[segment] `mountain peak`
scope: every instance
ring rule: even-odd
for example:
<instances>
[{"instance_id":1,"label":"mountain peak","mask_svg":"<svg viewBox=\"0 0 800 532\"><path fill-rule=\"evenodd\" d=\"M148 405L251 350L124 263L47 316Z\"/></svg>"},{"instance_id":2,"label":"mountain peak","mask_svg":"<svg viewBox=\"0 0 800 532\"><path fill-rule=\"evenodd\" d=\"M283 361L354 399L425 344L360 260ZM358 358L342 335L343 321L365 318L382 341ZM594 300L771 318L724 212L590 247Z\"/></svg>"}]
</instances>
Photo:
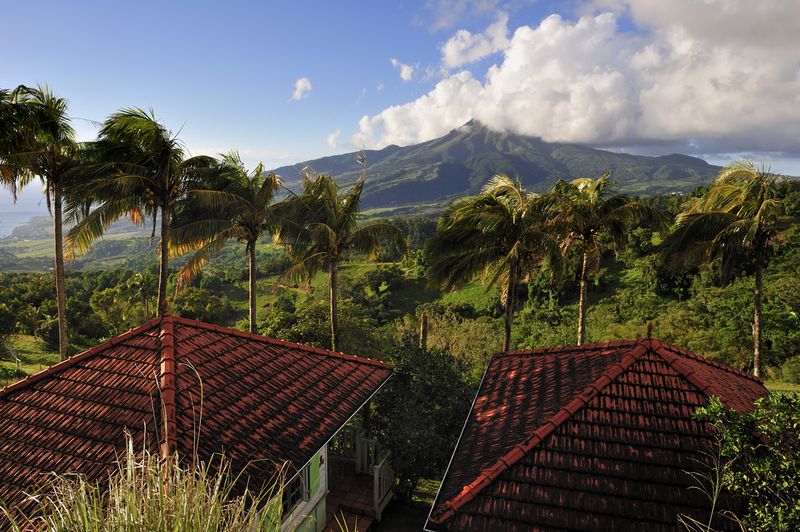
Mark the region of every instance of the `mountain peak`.
<instances>
[{"instance_id":1,"label":"mountain peak","mask_svg":"<svg viewBox=\"0 0 800 532\"><path fill-rule=\"evenodd\" d=\"M536 137L494 130L473 118L442 137L409 146L388 146L382 150L370 151L368 172L369 184L362 197L363 207L389 209L383 212L411 212L442 205L453 198L478 192L494 174L502 173L520 180L528 190L539 192L548 190L557 180L600 175L606 170L612 170L620 192L635 194L686 192L713 179L719 169L700 159L678 155L651 157L614 153L579 145L545 142ZM362 172L353 153L349 153L276 169L290 187L300 187L300 179L296 167L311 166L319 172L334 175L345 184L354 182Z\"/></svg>"},{"instance_id":2,"label":"mountain peak","mask_svg":"<svg viewBox=\"0 0 800 532\"><path fill-rule=\"evenodd\" d=\"M471 133L483 130L489 130L483 123L476 119L473 118L468 121L462 125L458 127L451 130L451 133Z\"/></svg>"}]
</instances>

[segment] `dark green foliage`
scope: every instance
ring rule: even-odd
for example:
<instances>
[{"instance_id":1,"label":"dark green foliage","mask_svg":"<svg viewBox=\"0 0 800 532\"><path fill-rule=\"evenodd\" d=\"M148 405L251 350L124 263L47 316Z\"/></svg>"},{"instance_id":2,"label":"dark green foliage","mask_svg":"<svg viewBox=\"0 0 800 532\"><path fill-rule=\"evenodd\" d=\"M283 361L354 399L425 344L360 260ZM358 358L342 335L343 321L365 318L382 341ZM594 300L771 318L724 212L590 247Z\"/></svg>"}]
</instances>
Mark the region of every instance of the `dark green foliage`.
<instances>
[{"instance_id":1,"label":"dark green foliage","mask_svg":"<svg viewBox=\"0 0 800 532\"><path fill-rule=\"evenodd\" d=\"M398 488L401 496L409 497L421 478L441 478L461 430L473 393L461 370L450 353L434 349L420 349L412 337L395 344L388 351L388 361L396 372L377 398L373 424L381 445L390 451L393 466L399 481Z\"/></svg>"},{"instance_id":2,"label":"dark green foliage","mask_svg":"<svg viewBox=\"0 0 800 532\"><path fill-rule=\"evenodd\" d=\"M785 361L781 368L781 376L784 381L796 384L800 384L800 356L795 356Z\"/></svg>"},{"instance_id":3,"label":"dark green foliage","mask_svg":"<svg viewBox=\"0 0 800 532\"><path fill-rule=\"evenodd\" d=\"M0 341L9 334L13 333L16 327L16 317L13 311L5 304L0 303Z\"/></svg>"},{"instance_id":4,"label":"dark green foliage","mask_svg":"<svg viewBox=\"0 0 800 532\"><path fill-rule=\"evenodd\" d=\"M725 407L719 399L713 398L707 407L698 410L696 417L713 423L718 430L721 455L726 473L722 478L723 488L746 500L746 510L739 517L748 530L769 531L795 531L800 529L800 395L776 393L758 403L754 412L738 413Z\"/></svg>"},{"instance_id":5,"label":"dark green foliage","mask_svg":"<svg viewBox=\"0 0 800 532\"><path fill-rule=\"evenodd\" d=\"M46 349L50 351L57 351L59 347L59 329L57 320L53 318L49 318L41 322L40 322L34 333L37 338L41 339Z\"/></svg>"},{"instance_id":6,"label":"dark green foliage","mask_svg":"<svg viewBox=\"0 0 800 532\"><path fill-rule=\"evenodd\" d=\"M234 310L230 302L226 297L217 295L203 288L190 287L181 292L175 300L173 313L189 318L212 323L226 323L231 321Z\"/></svg>"},{"instance_id":7,"label":"dark green foliage","mask_svg":"<svg viewBox=\"0 0 800 532\"><path fill-rule=\"evenodd\" d=\"M318 347L330 348L330 340L328 308L324 301L319 301L313 304L304 304L296 306L285 297L273 309L258 325L258 332L264 335L288 341L300 343Z\"/></svg>"}]
</instances>

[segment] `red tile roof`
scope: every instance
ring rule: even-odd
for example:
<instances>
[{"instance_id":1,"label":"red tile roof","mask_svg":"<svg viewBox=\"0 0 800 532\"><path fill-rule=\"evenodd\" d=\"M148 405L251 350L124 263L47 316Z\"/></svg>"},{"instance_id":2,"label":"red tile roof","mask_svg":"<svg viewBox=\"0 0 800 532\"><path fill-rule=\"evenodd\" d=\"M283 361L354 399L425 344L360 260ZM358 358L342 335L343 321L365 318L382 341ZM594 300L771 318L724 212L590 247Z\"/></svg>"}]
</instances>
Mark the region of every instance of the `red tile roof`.
<instances>
[{"instance_id":1,"label":"red tile roof","mask_svg":"<svg viewBox=\"0 0 800 532\"><path fill-rule=\"evenodd\" d=\"M699 492L687 489L693 483L686 470L697 470L714 440L712 426L693 419L693 413L713 395L737 410L752 409L755 400L769 394L759 379L653 339L554 349L518 351L495 355L487 370L426 525L427 530L489 530L494 531L555 530L678 530L678 515L708 516L707 502Z\"/></svg>"},{"instance_id":2,"label":"red tile roof","mask_svg":"<svg viewBox=\"0 0 800 532\"><path fill-rule=\"evenodd\" d=\"M135 448L174 450L190 457L195 449L202 460L223 451L236 472L246 467L251 479L270 479L277 463L288 462L296 468L302 467L369 398L390 377L391 369L382 362L290 343L172 316L149 322L0 391L0 501L13 507L50 472L81 472L93 479L103 479L124 447L126 431L133 436Z\"/></svg>"}]
</instances>

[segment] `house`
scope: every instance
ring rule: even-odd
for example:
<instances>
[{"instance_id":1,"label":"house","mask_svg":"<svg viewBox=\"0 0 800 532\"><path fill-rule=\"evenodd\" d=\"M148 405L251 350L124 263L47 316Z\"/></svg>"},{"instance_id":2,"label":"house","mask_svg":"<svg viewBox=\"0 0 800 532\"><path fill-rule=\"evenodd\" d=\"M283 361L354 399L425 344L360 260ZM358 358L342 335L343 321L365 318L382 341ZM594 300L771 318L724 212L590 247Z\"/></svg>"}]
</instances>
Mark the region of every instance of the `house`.
<instances>
[{"instance_id":1,"label":"house","mask_svg":"<svg viewBox=\"0 0 800 532\"><path fill-rule=\"evenodd\" d=\"M347 461L349 449L342 450L344 439L359 447L361 463L339 471L369 482L374 474L380 478L367 486L369 501L385 506L393 479L388 463L374 445L348 423L391 376L392 370L382 362L300 345L172 316L153 320L0 391L0 498L8 507L26 507L26 495L50 473L81 473L93 480L103 481L125 447L126 432L133 438L134 447L167 456L177 451L180 456L197 456L203 461L222 451L235 472L245 470L250 485L271 482L278 464L287 464L289 471L283 489L283 530L321 531L340 506L328 507L328 497L344 503L358 497L350 493L340 493L328 467L334 451L342 453ZM385 491L372 494L373 483Z\"/></svg>"},{"instance_id":2,"label":"house","mask_svg":"<svg viewBox=\"0 0 800 532\"><path fill-rule=\"evenodd\" d=\"M769 394L759 379L653 339L495 354L488 366L426 524L427 531L636 530L680 530L678 516L709 518L709 503L687 472L711 466L708 452L715 440L710 424L693 419L694 411L714 395L736 410L752 410L754 401ZM729 520L716 519L714 529L739 529ZM731 508L737 501L722 499L717 509Z\"/></svg>"}]
</instances>

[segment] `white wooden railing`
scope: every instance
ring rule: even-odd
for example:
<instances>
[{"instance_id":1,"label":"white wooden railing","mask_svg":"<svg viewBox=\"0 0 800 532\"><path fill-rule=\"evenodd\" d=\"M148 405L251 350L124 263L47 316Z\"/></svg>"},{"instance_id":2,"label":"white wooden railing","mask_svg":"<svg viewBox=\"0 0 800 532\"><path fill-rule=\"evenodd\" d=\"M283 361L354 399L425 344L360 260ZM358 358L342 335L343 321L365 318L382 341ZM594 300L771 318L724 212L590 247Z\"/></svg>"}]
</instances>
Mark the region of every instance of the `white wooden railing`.
<instances>
[{"instance_id":1,"label":"white wooden railing","mask_svg":"<svg viewBox=\"0 0 800 532\"><path fill-rule=\"evenodd\" d=\"M390 463L388 453L381 452L375 440L367 438L363 429L356 426L346 426L330 441L329 452L341 456L354 460L356 472L373 476L373 505L376 520L380 520L382 512L393 496L392 488L395 480L394 473Z\"/></svg>"},{"instance_id":2,"label":"white wooden railing","mask_svg":"<svg viewBox=\"0 0 800 532\"><path fill-rule=\"evenodd\" d=\"M392 488L394 484L395 477L389 461L388 452L383 458L373 469L373 503L376 521L380 521L382 512L391 499L393 494Z\"/></svg>"}]
</instances>

